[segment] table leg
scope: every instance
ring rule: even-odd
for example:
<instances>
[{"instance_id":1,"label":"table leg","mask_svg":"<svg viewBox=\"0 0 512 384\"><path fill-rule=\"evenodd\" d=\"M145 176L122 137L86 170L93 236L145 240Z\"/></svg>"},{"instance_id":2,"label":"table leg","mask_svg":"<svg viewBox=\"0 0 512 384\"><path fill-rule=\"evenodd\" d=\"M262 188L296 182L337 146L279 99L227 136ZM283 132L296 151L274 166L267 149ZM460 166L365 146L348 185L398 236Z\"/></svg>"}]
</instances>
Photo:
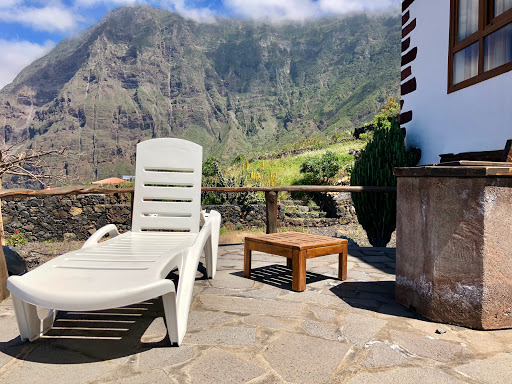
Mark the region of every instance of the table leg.
<instances>
[{"instance_id":1,"label":"table leg","mask_svg":"<svg viewBox=\"0 0 512 384\"><path fill-rule=\"evenodd\" d=\"M305 290L306 286L306 258L305 252L297 251L294 250L292 256L292 290L300 292Z\"/></svg>"},{"instance_id":2,"label":"table leg","mask_svg":"<svg viewBox=\"0 0 512 384\"><path fill-rule=\"evenodd\" d=\"M343 281L347 279L347 264L348 246L349 245L345 244L341 253L339 253L338 271L338 275L339 279Z\"/></svg>"},{"instance_id":3,"label":"table leg","mask_svg":"<svg viewBox=\"0 0 512 384\"><path fill-rule=\"evenodd\" d=\"M286 258L286 266L291 269L292 267L292 258Z\"/></svg>"},{"instance_id":4,"label":"table leg","mask_svg":"<svg viewBox=\"0 0 512 384\"><path fill-rule=\"evenodd\" d=\"M246 243L245 241L244 250L244 270L243 274L244 276L249 278L251 274L251 250L250 246L247 241Z\"/></svg>"}]
</instances>

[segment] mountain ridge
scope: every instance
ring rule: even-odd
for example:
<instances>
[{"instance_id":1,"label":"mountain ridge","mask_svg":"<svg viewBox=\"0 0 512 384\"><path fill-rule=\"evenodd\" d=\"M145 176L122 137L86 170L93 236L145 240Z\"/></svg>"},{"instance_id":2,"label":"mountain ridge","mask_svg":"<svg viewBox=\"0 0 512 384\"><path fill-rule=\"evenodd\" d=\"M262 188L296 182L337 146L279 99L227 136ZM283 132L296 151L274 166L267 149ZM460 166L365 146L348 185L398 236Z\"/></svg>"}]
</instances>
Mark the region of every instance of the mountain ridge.
<instances>
[{"instance_id":1,"label":"mountain ridge","mask_svg":"<svg viewBox=\"0 0 512 384\"><path fill-rule=\"evenodd\" d=\"M330 134L354 127L368 120L390 96L398 96L400 20L398 16L370 16L363 14L276 25L227 18L212 24L198 23L171 12L146 6L122 7L112 11L99 22L73 38L63 40L47 55L24 69L13 82L0 90L0 133L7 142L23 139L33 148L67 146L71 161L57 164L70 175L78 174L83 181L133 172L135 144L151 137L179 137L197 142L205 147L205 156L214 155L226 161L240 153L245 154L274 149L303 137Z\"/></svg>"}]
</instances>

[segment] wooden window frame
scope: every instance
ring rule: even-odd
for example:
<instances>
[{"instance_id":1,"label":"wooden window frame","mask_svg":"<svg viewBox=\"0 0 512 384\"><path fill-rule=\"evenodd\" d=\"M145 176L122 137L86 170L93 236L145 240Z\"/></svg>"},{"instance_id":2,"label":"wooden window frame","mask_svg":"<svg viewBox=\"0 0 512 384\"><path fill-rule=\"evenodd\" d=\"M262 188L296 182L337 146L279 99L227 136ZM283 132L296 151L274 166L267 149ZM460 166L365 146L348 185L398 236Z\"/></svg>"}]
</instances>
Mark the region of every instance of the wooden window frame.
<instances>
[{"instance_id":1,"label":"wooden window frame","mask_svg":"<svg viewBox=\"0 0 512 384\"><path fill-rule=\"evenodd\" d=\"M512 22L512 9L511 9L492 19L494 1L490 0L479 0L479 11L478 30L474 33L459 42L457 41L458 21L458 10L459 0L450 0L450 30L449 45L448 68L448 94L478 83L512 70L512 62L507 63L488 71L484 72L483 68L484 52L484 38L508 24ZM453 70L454 54L463 49L468 47L475 42L479 42L478 67L478 75L460 82L454 85L453 82Z\"/></svg>"}]
</instances>

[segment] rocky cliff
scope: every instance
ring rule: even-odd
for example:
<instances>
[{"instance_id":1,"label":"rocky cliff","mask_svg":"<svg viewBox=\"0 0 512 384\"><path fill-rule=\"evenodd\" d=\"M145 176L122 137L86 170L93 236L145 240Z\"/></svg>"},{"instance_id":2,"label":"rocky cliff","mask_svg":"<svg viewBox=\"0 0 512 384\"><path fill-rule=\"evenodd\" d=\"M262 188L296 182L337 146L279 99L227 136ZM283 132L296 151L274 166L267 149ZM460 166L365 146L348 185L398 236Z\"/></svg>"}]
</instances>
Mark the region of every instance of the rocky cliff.
<instances>
[{"instance_id":1,"label":"rocky cliff","mask_svg":"<svg viewBox=\"0 0 512 384\"><path fill-rule=\"evenodd\" d=\"M117 8L102 20L76 37L64 40L47 55L24 69L13 82L0 90L0 134L8 142L24 139L27 146L39 148L66 147L70 160L54 163L70 175L79 175L82 181L133 173L135 144L140 141L156 137L180 137L200 143L205 149L205 156L213 155L227 160L235 155L274 149L305 136L330 134L353 127L369 119L388 97L398 95L400 22L398 16L357 15L275 25L235 19L220 19L213 23L199 23L164 10L143 6Z\"/></svg>"}]
</instances>

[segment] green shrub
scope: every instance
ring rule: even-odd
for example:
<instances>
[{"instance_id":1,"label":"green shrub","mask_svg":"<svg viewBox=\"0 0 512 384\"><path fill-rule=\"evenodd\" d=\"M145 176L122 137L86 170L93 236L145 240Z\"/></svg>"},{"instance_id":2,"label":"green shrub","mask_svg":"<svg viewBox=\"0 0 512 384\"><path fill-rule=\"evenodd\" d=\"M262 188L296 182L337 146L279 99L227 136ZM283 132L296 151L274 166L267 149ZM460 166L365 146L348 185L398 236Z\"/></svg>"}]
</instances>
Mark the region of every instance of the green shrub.
<instances>
[{"instance_id":1,"label":"green shrub","mask_svg":"<svg viewBox=\"0 0 512 384\"><path fill-rule=\"evenodd\" d=\"M231 163L232 165L236 164L240 164L244 162L245 161L245 157L242 155L240 154L238 155L233 159Z\"/></svg>"},{"instance_id":2,"label":"green shrub","mask_svg":"<svg viewBox=\"0 0 512 384\"><path fill-rule=\"evenodd\" d=\"M238 187L242 187L246 186L246 179L244 176L236 177L225 177L222 171L221 171L219 162L213 157L209 157L203 162L202 171L202 186L207 187L227 187L231 188ZM201 201L203 205L218 205L227 204L244 205L248 203L250 199L254 199L254 193L250 192L239 193L215 192L201 192Z\"/></svg>"},{"instance_id":3,"label":"green shrub","mask_svg":"<svg viewBox=\"0 0 512 384\"><path fill-rule=\"evenodd\" d=\"M393 174L394 167L404 167L416 165L419 160L418 152L411 150L406 150L404 143L404 135L396 119L389 120L383 117L378 117L373 139L369 142L356 161L351 172L351 185L360 186L396 186L396 178ZM372 246L386 246L390 239L392 234L396 227L396 193L352 193L352 197L359 222L365 230Z\"/></svg>"},{"instance_id":4,"label":"green shrub","mask_svg":"<svg viewBox=\"0 0 512 384\"><path fill-rule=\"evenodd\" d=\"M359 138L364 141L366 142L370 142L373 138L374 134L372 130L371 132L368 132L360 134Z\"/></svg>"},{"instance_id":5,"label":"green shrub","mask_svg":"<svg viewBox=\"0 0 512 384\"><path fill-rule=\"evenodd\" d=\"M9 236L6 240L6 245L11 246L17 246L22 245L28 243L28 240L24 233L19 232L15 232L14 234Z\"/></svg>"},{"instance_id":6,"label":"green shrub","mask_svg":"<svg viewBox=\"0 0 512 384\"><path fill-rule=\"evenodd\" d=\"M218 171L219 171L219 163L215 157L209 157L203 162L202 169L202 173L203 177L214 177L216 176Z\"/></svg>"},{"instance_id":7,"label":"green shrub","mask_svg":"<svg viewBox=\"0 0 512 384\"><path fill-rule=\"evenodd\" d=\"M328 184L329 180L336 175L340 168L339 156L329 150L319 157L308 157L301 165L300 172L304 174L303 181L304 184Z\"/></svg>"}]
</instances>

